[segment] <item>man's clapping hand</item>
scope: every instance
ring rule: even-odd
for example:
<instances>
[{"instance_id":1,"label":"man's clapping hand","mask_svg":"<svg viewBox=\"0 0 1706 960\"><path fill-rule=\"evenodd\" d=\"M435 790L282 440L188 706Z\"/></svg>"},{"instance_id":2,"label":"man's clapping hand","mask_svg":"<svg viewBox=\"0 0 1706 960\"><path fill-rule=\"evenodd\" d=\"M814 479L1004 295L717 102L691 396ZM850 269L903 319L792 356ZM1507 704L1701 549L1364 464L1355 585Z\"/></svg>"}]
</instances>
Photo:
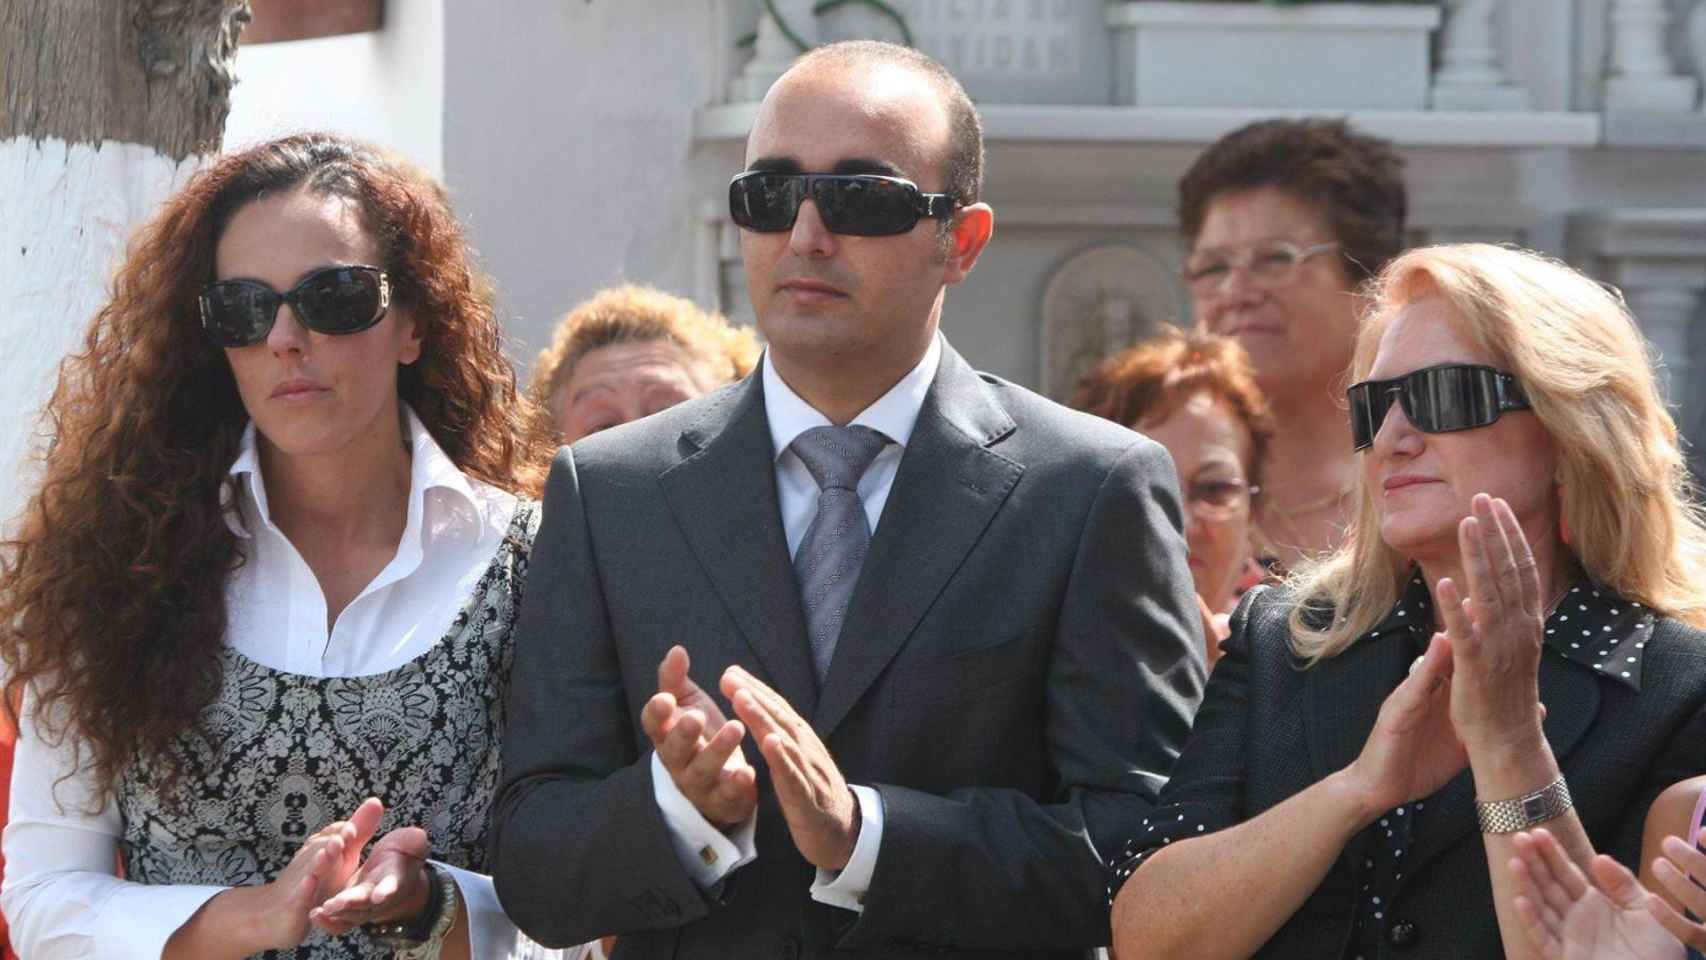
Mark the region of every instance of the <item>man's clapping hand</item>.
<instances>
[{"instance_id":1,"label":"man's clapping hand","mask_svg":"<svg viewBox=\"0 0 1706 960\"><path fill-rule=\"evenodd\" d=\"M671 648L658 667L658 693L647 702L641 714L642 725L663 765L677 787L707 821L726 831L752 817L757 801L756 773L740 746L747 730L740 720L725 719L717 703L689 677L690 659L685 649L679 645Z\"/></svg>"},{"instance_id":2,"label":"man's clapping hand","mask_svg":"<svg viewBox=\"0 0 1706 960\"><path fill-rule=\"evenodd\" d=\"M740 667L732 666L724 674L720 686L739 716L746 721L766 761L777 798L797 848L807 861L821 869L837 872L846 867L857 842L862 818L858 804L830 753L810 725L781 695Z\"/></svg>"}]
</instances>

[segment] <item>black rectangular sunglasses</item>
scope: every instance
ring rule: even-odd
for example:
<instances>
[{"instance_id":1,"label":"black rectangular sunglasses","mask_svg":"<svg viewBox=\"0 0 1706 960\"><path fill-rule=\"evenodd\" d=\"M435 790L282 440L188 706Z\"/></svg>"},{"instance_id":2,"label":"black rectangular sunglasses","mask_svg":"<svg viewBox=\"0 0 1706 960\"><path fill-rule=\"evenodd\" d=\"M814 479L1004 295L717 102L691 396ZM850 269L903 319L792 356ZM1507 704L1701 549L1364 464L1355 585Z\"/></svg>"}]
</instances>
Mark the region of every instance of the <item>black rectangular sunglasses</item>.
<instances>
[{"instance_id":1,"label":"black rectangular sunglasses","mask_svg":"<svg viewBox=\"0 0 1706 960\"><path fill-rule=\"evenodd\" d=\"M197 298L201 322L209 337L221 347L233 348L253 345L265 339L273 327L280 305L289 303L298 319L310 331L330 335L353 334L372 327L382 319L389 306L391 291L388 276L378 266L329 266L309 272L290 290L281 294L262 282L248 279L235 279L213 282L204 287Z\"/></svg>"},{"instance_id":2,"label":"black rectangular sunglasses","mask_svg":"<svg viewBox=\"0 0 1706 960\"><path fill-rule=\"evenodd\" d=\"M1520 384L1511 374L1480 364L1443 364L1419 369L1396 379L1362 381L1347 389L1354 449L1360 450L1371 446L1396 396L1411 424L1425 433L1443 433L1491 426L1504 411L1528 409L1530 405Z\"/></svg>"},{"instance_id":3,"label":"black rectangular sunglasses","mask_svg":"<svg viewBox=\"0 0 1706 960\"><path fill-rule=\"evenodd\" d=\"M792 229L802 202L810 197L827 229L836 234L859 236L886 236L909 232L921 218L947 219L953 215L954 202L948 194L924 194L916 184L902 178L867 174L847 175L753 171L735 176L728 187L731 218L739 227L756 232L780 232Z\"/></svg>"}]
</instances>

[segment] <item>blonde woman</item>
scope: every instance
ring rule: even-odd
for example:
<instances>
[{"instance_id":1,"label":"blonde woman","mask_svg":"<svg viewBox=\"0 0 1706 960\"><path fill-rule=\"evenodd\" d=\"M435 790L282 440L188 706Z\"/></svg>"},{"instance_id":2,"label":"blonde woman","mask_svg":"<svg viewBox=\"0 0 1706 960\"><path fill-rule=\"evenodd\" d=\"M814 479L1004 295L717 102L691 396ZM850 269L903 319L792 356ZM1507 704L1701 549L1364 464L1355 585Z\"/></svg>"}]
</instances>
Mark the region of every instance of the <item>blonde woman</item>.
<instances>
[{"instance_id":1,"label":"blonde woman","mask_svg":"<svg viewBox=\"0 0 1706 960\"><path fill-rule=\"evenodd\" d=\"M654 413L745 377L755 366L762 350L752 329L733 326L719 314L707 312L689 300L647 286L625 285L602 290L570 311L559 323L550 346L539 353L528 392L551 412L562 443L572 443L585 436Z\"/></svg>"},{"instance_id":2,"label":"blonde woman","mask_svg":"<svg viewBox=\"0 0 1706 960\"><path fill-rule=\"evenodd\" d=\"M1482 244L1412 250L1383 271L1357 342L1348 397L1358 463L1355 518L1342 549L1280 589L1256 588L1240 607L1186 747L1156 810L1112 863L1113 930L1118 957L1370 957L1413 948L1430 957L1532 956L1511 903L1513 832L1544 823L1573 861L1586 865L1595 847L1634 864L1647 808L1666 785L1706 770L1706 609L1697 586L1706 574L1706 536L1688 492L1674 424L1656 387L1646 347L1624 307L1589 278L1538 255Z\"/></svg>"}]
</instances>

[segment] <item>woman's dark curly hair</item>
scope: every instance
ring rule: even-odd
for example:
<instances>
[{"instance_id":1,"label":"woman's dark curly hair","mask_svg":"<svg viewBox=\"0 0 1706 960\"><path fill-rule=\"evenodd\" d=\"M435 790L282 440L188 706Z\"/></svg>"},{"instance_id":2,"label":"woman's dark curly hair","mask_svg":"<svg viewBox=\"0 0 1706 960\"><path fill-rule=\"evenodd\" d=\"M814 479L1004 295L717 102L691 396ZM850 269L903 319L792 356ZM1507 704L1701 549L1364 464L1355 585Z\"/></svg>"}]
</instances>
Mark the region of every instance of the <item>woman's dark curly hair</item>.
<instances>
[{"instance_id":1,"label":"woman's dark curly hair","mask_svg":"<svg viewBox=\"0 0 1706 960\"><path fill-rule=\"evenodd\" d=\"M442 187L423 171L376 148L329 134L293 135L220 158L192 178L134 237L80 351L64 360L43 420L52 438L44 451L43 480L0 552L0 657L4 661L6 713L15 722L25 688L32 692L32 719L50 742L72 736L79 769L93 773L95 804L109 795L126 766L139 759L165 760L172 739L195 727L220 690L226 580L242 560L223 505L236 491L229 473L248 419L223 352L203 335L195 310L199 289L214 278L215 245L234 212L259 198L297 189L352 199L382 252L396 302L410 309L422 334L421 358L399 371L399 391L455 465L473 477L518 494L537 495L552 452L547 417L518 391L513 366L503 353L492 285L477 268ZM172 787L184 772L166 763L163 775Z\"/></svg>"},{"instance_id":2,"label":"woman's dark curly hair","mask_svg":"<svg viewBox=\"0 0 1706 960\"><path fill-rule=\"evenodd\" d=\"M1408 198L1403 173L1405 163L1389 141L1357 132L1341 119L1274 119L1251 123L1220 138L1197 158L1178 184L1178 215L1186 242L1194 247L1213 201L1224 194L1271 187L1287 192L1317 210L1340 245L1340 253L1354 287L1373 276L1404 249Z\"/></svg>"}]
</instances>

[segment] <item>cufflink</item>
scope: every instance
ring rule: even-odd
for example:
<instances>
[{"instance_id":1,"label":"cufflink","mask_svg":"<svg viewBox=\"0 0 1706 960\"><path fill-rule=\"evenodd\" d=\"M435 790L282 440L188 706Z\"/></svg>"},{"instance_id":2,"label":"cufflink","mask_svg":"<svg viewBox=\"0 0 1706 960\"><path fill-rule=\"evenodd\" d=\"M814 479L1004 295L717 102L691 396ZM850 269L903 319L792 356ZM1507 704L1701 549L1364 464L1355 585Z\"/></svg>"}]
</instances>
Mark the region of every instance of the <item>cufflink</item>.
<instances>
[{"instance_id":1,"label":"cufflink","mask_svg":"<svg viewBox=\"0 0 1706 960\"><path fill-rule=\"evenodd\" d=\"M719 858L717 852L709 845L705 845L699 852L700 858L705 865L710 866L715 864Z\"/></svg>"}]
</instances>

